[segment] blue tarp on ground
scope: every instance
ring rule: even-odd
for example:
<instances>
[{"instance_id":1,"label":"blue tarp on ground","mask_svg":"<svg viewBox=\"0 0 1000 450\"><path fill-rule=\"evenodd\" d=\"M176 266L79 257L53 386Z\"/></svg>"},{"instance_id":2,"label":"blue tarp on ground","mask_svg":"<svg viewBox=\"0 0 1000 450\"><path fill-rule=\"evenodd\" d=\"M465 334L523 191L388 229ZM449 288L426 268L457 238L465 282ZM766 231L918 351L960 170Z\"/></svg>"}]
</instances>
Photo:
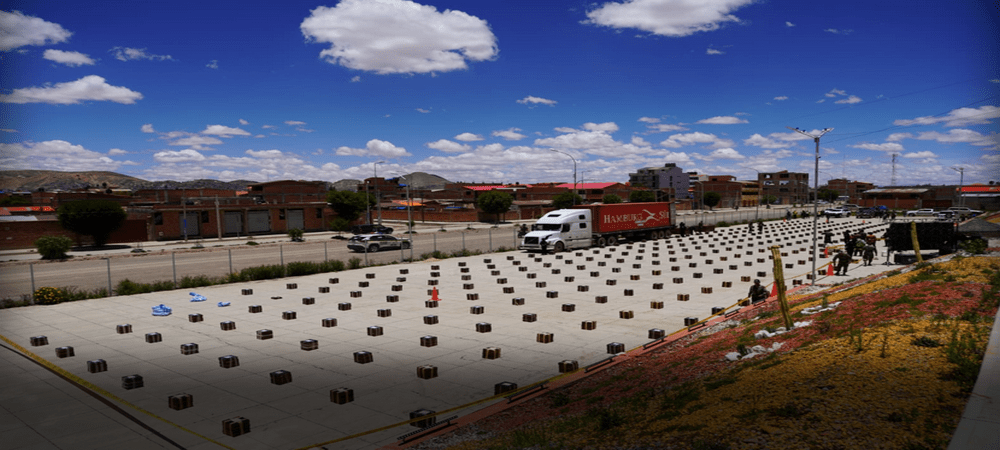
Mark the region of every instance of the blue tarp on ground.
<instances>
[{"instance_id":1,"label":"blue tarp on ground","mask_svg":"<svg viewBox=\"0 0 1000 450\"><path fill-rule=\"evenodd\" d=\"M172 308L168 307L162 304L152 307L152 316L169 316L172 312Z\"/></svg>"}]
</instances>

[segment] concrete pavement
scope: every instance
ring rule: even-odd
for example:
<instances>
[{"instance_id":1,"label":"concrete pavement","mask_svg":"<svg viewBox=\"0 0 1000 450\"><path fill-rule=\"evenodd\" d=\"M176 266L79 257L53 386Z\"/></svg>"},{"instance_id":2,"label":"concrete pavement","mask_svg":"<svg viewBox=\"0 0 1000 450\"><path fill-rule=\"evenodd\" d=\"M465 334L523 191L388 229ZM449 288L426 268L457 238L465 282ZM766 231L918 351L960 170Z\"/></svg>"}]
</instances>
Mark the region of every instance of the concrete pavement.
<instances>
[{"instance_id":1,"label":"concrete pavement","mask_svg":"<svg viewBox=\"0 0 1000 450\"><path fill-rule=\"evenodd\" d=\"M0 398L15 437L4 442L15 448L102 448L123 440L128 448L297 448L320 444L332 448L374 448L394 442L396 437L417 428L406 425L371 431L408 421L410 413L418 410L470 412L484 405L463 406L493 396L496 383L511 382L523 386L558 375L558 361L577 360L581 367L608 357L608 344L620 343L628 350L649 341L648 329L678 330L688 317L707 318L713 307L729 307L745 295L753 277L768 281L773 266L767 246L781 244L788 286L808 281L812 220L767 223L764 237L748 234L746 226L723 228L711 233L549 255L514 252L364 268L359 270L197 289L208 301L192 303L187 292L171 291L0 311L0 334L10 341L3 345L27 354L120 408L136 421L90 396L71 395L83 391L11 351L0 351L11 370ZM876 264L868 267L853 265L848 277L817 277L820 284L844 281L899 267ZM249 418L252 431L236 438L222 433L222 421L236 417ZM167 397L192 394L194 407L178 410L168 407ZM355 401L344 404L331 403L330 390L352 388ZM820 224L838 231L863 227L860 220L842 219ZM138 374L145 380L142 388L124 389L121 377ZM282 369L291 373L291 383L273 384L270 375ZM153 317L150 308L162 303L173 308L172 316ZM240 366L221 368L219 357L237 355ZM418 378L418 366L435 366L437 377ZM108 371L89 372L87 361L105 360ZM373 362L356 364L354 353L371 351ZM74 356L58 358L56 347L73 346ZM500 348L500 358L483 358L484 348ZM182 354L181 345L198 343L198 353ZM302 340L316 339L317 350L302 350ZM31 337L46 336L49 345L31 346ZM429 307L427 301L436 287L442 300ZM273 339L256 339L259 330L272 330ZM538 333L553 333L552 343L539 342ZM436 337L437 346L420 345L424 336ZM582 321L596 321L595 330L582 330ZM116 325L131 325L131 333L117 333ZM81 404L63 411L68 398ZM202 321L190 322L190 314L201 314ZM621 311L633 311L632 319L623 319ZM221 322L233 322L235 329L227 330ZM159 341L146 335L159 332ZM830 259L818 259L820 268Z\"/></svg>"}]
</instances>

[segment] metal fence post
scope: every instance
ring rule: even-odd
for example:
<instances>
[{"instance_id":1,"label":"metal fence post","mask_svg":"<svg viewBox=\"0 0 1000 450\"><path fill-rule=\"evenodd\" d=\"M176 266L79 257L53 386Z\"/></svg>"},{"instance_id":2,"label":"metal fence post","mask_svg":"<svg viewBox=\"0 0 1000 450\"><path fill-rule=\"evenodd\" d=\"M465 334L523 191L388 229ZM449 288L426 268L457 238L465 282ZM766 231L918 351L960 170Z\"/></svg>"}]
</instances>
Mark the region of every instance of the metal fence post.
<instances>
[{"instance_id":1,"label":"metal fence post","mask_svg":"<svg viewBox=\"0 0 1000 450\"><path fill-rule=\"evenodd\" d=\"M283 252L283 244L279 244L279 253L280 263L283 269L283 277L287 277L287 268L284 263Z\"/></svg>"},{"instance_id":2,"label":"metal fence post","mask_svg":"<svg viewBox=\"0 0 1000 450\"><path fill-rule=\"evenodd\" d=\"M30 297L32 301L33 304L34 301L33 296L36 290L34 272L33 268L34 264L29 264L29 269L31 281L31 292Z\"/></svg>"},{"instance_id":3,"label":"metal fence post","mask_svg":"<svg viewBox=\"0 0 1000 450\"><path fill-rule=\"evenodd\" d=\"M177 277L176 263L175 256L175 252L173 251L171 252L172 264L173 280L175 288L178 288Z\"/></svg>"},{"instance_id":4,"label":"metal fence post","mask_svg":"<svg viewBox=\"0 0 1000 450\"><path fill-rule=\"evenodd\" d=\"M328 242L324 242L324 262L326 262L329 260L328 255Z\"/></svg>"},{"instance_id":5,"label":"metal fence post","mask_svg":"<svg viewBox=\"0 0 1000 450\"><path fill-rule=\"evenodd\" d=\"M231 274L233 273L232 254L231 249L227 249L228 253L229 267L229 273Z\"/></svg>"},{"instance_id":6,"label":"metal fence post","mask_svg":"<svg viewBox=\"0 0 1000 450\"><path fill-rule=\"evenodd\" d=\"M492 244L492 228L490 228L489 230L488 228L488 233L489 251L491 252L493 251Z\"/></svg>"},{"instance_id":7,"label":"metal fence post","mask_svg":"<svg viewBox=\"0 0 1000 450\"><path fill-rule=\"evenodd\" d=\"M108 296L113 296L112 286L111 279L111 273L110 258L105 258L107 265L107 272L108 292Z\"/></svg>"},{"instance_id":8,"label":"metal fence post","mask_svg":"<svg viewBox=\"0 0 1000 450\"><path fill-rule=\"evenodd\" d=\"M433 252L435 253L437 252L436 247L436 232L433 236L432 234L433 240Z\"/></svg>"},{"instance_id":9,"label":"metal fence post","mask_svg":"<svg viewBox=\"0 0 1000 450\"><path fill-rule=\"evenodd\" d=\"M464 230L462 233L461 231L462 239L462 249L464 253L466 250L465 239L465 235Z\"/></svg>"}]
</instances>

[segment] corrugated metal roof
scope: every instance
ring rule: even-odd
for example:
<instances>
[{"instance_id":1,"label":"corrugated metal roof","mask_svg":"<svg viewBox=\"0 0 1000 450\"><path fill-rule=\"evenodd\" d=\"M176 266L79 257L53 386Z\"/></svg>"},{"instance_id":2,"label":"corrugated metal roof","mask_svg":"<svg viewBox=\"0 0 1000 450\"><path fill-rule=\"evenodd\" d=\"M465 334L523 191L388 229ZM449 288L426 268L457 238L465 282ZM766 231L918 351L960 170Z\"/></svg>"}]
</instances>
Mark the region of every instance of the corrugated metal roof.
<instances>
[{"instance_id":1,"label":"corrugated metal roof","mask_svg":"<svg viewBox=\"0 0 1000 450\"><path fill-rule=\"evenodd\" d=\"M575 189L603 189L614 185L619 183L613 182L607 182L603 183L577 183ZM574 183L565 183L554 187L574 189Z\"/></svg>"},{"instance_id":2,"label":"corrugated metal roof","mask_svg":"<svg viewBox=\"0 0 1000 450\"><path fill-rule=\"evenodd\" d=\"M486 191L498 189L502 189L509 188L509 186L503 185L485 185L481 186L464 186L465 188L476 191Z\"/></svg>"},{"instance_id":3,"label":"corrugated metal roof","mask_svg":"<svg viewBox=\"0 0 1000 450\"><path fill-rule=\"evenodd\" d=\"M908 188L878 188L874 189L870 189L863 192L866 194L871 193L898 193L902 194L907 193L921 193L928 192L930 189Z\"/></svg>"}]
</instances>

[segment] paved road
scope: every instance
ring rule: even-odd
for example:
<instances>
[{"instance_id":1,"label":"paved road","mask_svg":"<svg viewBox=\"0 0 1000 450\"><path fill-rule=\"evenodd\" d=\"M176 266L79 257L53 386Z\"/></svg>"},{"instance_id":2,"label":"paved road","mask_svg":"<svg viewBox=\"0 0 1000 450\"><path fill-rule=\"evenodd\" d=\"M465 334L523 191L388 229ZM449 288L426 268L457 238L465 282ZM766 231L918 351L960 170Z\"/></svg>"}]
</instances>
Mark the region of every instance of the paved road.
<instances>
[{"instance_id":1,"label":"paved road","mask_svg":"<svg viewBox=\"0 0 1000 450\"><path fill-rule=\"evenodd\" d=\"M0 298L19 298L32 292L32 286L70 287L77 290L91 290L109 287L109 279L112 287L124 279L142 282L180 280L185 276L223 276L247 267L303 261L320 262L326 259L346 262L352 258L360 258L363 263L389 263L411 258L410 251L385 251L369 254L347 251L345 241L328 239L322 237L299 243L270 244L253 246L228 242L213 248L211 242L205 242L209 247L202 250L165 250L134 254L110 254L102 258L99 251L90 256L63 262L9 263L0 267ZM449 253L463 250L487 252L502 246L510 248L515 246L514 230L510 227L494 229L418 233L413 236L414 245L412 258L420 258L422 254L438 251Z\"/></svg>"}]
</instances>

